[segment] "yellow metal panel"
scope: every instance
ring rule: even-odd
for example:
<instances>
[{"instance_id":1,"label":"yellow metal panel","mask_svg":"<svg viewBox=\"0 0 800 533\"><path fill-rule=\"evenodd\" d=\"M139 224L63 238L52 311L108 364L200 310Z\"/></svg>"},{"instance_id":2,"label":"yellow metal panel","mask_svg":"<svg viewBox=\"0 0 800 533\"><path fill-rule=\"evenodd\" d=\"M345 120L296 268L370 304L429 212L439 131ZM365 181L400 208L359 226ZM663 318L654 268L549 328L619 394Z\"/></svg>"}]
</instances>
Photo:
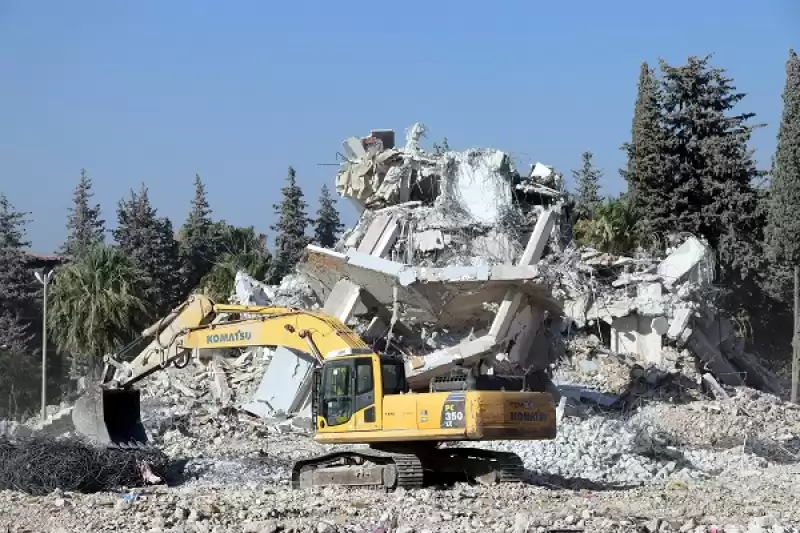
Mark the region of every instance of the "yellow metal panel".
<instances>
[{"instance_id":1,"label":"yellow metal panel","mask_svg":"<svg viewBox=\"0 0 800 533\"><path fill-rule=\"evenodd\" d=\"M459 430L439 430L427 432L413 430L384 430L364 432L318 432L314 438L316 442L327 444L364 444L384 442L425 441L436 441L459 440L463 439L463 431Z\"/></svg>"},{"instance_id":2,"label":"yellow metal panel","mask_svg":"<svg viewBox=\"0 0 800 533\"><path fill-rule=\"evenodd\" d=\"M470 403L475 414L475 428L467 433L470 439L547 439L556 437L556 418L555 405L551 395L547 393L491 391L470 391Z\"/></svg>"},{"instance_id":3,"label":"yellow metal panel","mask_svg":"<svg viewBox=\"0 0 800 533\"><path fill-rule=\"evenodd\" d=\"M309 353L310 349L307 340L301 337L301 333L309 334L323 356L332 351L348 348L366 348L364 341L338 320L313 313L289 311L284 310L282 314L232 322L208 325L191 331L184 336L183 345L187 348L210 348L264 346L283 346Z\"/></svg>"},{"instance_id":4,"label":"yellow metal panel","mask_svg":"<svg viewBox=\"0 0 800 533\"><path fill-rule=\"evenodd\" d=\"M415 394L392 394L386 395L383 399L383 427L385 431L408 430L416 430L418 426L417 423L417 398L421 395Z\"/></svg>"}]
</instances>

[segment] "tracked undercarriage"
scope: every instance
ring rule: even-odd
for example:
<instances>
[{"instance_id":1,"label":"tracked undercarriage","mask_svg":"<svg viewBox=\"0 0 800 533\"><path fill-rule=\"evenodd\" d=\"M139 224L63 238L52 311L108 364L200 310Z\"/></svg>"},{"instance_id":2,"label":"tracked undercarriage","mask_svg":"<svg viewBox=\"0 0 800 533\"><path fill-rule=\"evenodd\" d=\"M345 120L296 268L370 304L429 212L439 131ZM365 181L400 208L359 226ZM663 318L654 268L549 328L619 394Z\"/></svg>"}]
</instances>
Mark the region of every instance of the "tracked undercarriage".
<instances>
[{"instance_id":1,"label":"tracked undercarriage","mask_svg":"<svg viewBox=\"0 0 800 533\"><path fill-rule=\"evenodd\" d=\"M292 473L292 488L308 488L322 486L368 487L390 491L401 487L408 489L462 481L486 484L520 482L524 474L524 466L517 454L473 448L440 448L433 446L404 446L389 448L348 448L295 462Z\"/></svg>"}]
</instances>

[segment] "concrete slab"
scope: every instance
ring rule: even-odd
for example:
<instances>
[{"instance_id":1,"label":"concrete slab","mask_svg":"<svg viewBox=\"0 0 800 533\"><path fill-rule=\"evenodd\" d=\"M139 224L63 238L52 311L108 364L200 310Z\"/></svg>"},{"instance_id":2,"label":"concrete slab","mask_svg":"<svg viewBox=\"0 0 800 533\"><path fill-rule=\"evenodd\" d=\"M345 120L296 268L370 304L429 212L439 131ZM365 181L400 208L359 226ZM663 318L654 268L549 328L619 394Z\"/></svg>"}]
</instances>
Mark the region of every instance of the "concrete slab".
<instances>
[{"instance_id":1,"label":"concrete slab","mask_svg":"<svg viewBox=\"0 0 800 533\"><path fill-rule=\"evenodd\" d=\"M510 290L521 291L531 303L548 310L556 316L561 316L563 312L560 304L552 297L548 286L538 281L538 270L534 267L515 267L510 271L508 266L482 267L416 268L351 250L345 254L309 245L307 260L297 267L310 277L318 293L326 297L340 279L344 278L361 287L364 293L369 293L380 305L390 308L394 305L393 288L397 286L398 300L403 308L403 322L433 322L444 326L461 325L473 320L492 320L492 313L484 307L486 302L498 301Z\"/></svg>"},{"instance_id":2,"label":"concrete slab","mask_svg":"<svg viewBox=\"0 0 800 533\"><path fill-rule=\"evenodd\" d=\"M657 364L662 361L662 335L654 328L653 319L633 313L624 317L614 318L611 325L611 349L616 352L626 354L636 354L644 363Z\"/></svg>"},{"instance_id":3,"label":"concrete slab","mask_svg":"<svg viewBox=\"0 0 800 533\"><path fill-rule=\"evenodd\" d=\"M663 278L665 287L670 288L677 283L687 280L704 283L712 282L714 269L713 254L708 246L695 237L690 237L658 265L657 273Z\"/></svg>"},{"instance_id":4,"label":"concrete slab","mask_svg":"<svg viewBox=\"0 0 800 533\"><path fill-rule=\"evenodd\" d=\"M392 219L391 214L381 214L374 219L370 225L366 233L359 244L358 251L368 254L372 254L373 251L378 244L385 230Z\"/></svg>"},{"instance_id":5,"label":"concrete slab","mask_svg":"<svg viewBox=\"0 0 800 533\"><path fill-rule=\"evenodd\" d=\"M360 299L361 288L346 279L341 279L335 284L327 298L323 307L322 312L330 316L334 316L342 322L346 324L352 316Z\"/></svg>"},{"instance_id":6,"label":"concrete slab","mask_svg":"<svg viewBox=\"0 0 800 533\"><path fill-rule=\"evenodd\" d=\"M427 389L431 378L448 375L454 367L453 363L460 362L465 366L470 366L480 361L483 356L501 348L501 344L493 337L487 335L470 341L463 342L455 346L434 352L425 356L410 358L406 363L407 380L410 387L415 390Z\"/></svg>"},{"instance_id":7,"label":"concrete slab","mask_svg":"<svg viewBox=\"0 0 800 533\"><path fill-rule=\"evenodd\" d=\"M277 347L274 352L271 360L256 392L249 402L242 406L243 410L260 417L267 418L276 416L293 414L292 408L303 407L306 391L315 362L312 355L282 347Z\"/></svg>"},{"instance_id":8,"label":"concrete slab","mask_svg":"<svg viewBox=\"0 0 800 533\"><path fill-rule=\"evenodd\" d=\"M687 346L691 351L705 363L706 367L721 383L731 386L740 386L744 384L743 377L739 372L709 341L702 332L698 330L694 330L688 339Z\"/></svg>"},{"instance_id":9,"label":"concrete slab","mask_svg":"<svg viewBox=\"0 0 800 533\"><path fill-rule=\"evenodd\" d=\"M682 308L675 311L672 321L666 334L668 338L675 340L679 339L689 323L692 314L692 310L688 308Z\"/></svg>"}]
</instances>

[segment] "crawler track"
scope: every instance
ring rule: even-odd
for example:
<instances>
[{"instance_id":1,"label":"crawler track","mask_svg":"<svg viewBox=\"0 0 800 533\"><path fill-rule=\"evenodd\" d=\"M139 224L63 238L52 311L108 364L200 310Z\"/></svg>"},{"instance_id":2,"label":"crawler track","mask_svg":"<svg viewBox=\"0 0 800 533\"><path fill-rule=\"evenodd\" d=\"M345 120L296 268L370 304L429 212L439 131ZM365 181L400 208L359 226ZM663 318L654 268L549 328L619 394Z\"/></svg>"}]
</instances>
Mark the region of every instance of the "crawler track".
<instances>
[{"instance_id":1,"label":"crawler track","mask_svg":"<svg viewBox=\"0 0 800 533\"><path fill-rule=\"evenodd\" d=\"M471 448L434 448L427 446L418 448L408 447L401 450L386 450L370 448L351 448L313 457L295 462L292 473L292 487L297 488L308 488L319 486L369 487L386 490L419 488L427 484L435 484L456 481L466 481L487 484L520 482L524 474L523 462L516 454Z\"/></svg>"}]
</instances>

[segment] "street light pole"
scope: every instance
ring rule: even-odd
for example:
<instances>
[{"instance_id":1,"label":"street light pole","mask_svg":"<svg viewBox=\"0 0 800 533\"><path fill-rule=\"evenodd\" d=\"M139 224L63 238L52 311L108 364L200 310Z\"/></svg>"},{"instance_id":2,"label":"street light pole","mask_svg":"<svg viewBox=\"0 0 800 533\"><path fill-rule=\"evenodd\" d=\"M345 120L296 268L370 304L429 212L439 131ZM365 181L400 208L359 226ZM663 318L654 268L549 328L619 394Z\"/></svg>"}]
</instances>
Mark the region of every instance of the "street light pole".
<instances>
[{"instance_id":1,"label":"street light pole","mask_svg":"<svg viewBox=\"0 0 800 533\"><path fill-rule=\"evenodd\" d=\"M43 327L42 332L43 336L41 377L42 381L41 388L41 417L43 422L47 417L46 403L47 375L47 305L48 285L55 271L51 270L43 275L39 272L35 272L35 277L43 286Z\"/></svg>"}]
</instances>

